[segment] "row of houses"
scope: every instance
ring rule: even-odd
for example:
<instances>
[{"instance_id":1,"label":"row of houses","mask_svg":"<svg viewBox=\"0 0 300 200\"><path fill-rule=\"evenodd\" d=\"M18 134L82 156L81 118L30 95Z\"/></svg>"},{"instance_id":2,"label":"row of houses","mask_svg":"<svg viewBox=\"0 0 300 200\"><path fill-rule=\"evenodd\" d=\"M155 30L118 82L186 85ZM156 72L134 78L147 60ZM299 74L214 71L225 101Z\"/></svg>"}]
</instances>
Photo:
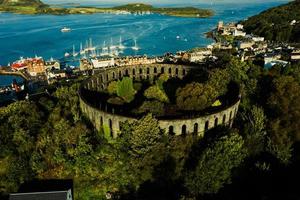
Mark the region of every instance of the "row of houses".
<instances>
[{"instance_id":1,"label":"row of houses","mask_svg":"<svg viewBox=\"0 0 300 200\"><path fill-rule=\"evenodd\" d=\"M163 62L163 57L157 57L139 56L128 56L124 57L120 57L116 58L112 57L107 57L89 58L91 59L85 58L80 60L80 70L83 71L87 70L103 68L115 66L122 66L139 65L148 64L159 63Z\"/></svg>"}]
</instances>

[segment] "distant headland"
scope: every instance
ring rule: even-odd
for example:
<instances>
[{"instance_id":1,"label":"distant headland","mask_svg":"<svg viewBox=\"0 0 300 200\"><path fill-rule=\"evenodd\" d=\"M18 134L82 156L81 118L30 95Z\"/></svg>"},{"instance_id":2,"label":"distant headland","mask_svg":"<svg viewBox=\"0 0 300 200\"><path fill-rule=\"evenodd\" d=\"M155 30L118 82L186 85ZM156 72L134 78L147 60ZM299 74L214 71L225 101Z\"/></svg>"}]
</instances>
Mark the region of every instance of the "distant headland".
<instances>
[{"instance_id":1,"label":"distant headland","mask_svg":"<svg viewBox=\"0 0 300 200\"><path fill-rule=\"evenodd\" d=\"M193 7L188 7L166 8L158 8L148 4L138 3L128 4L120 6L112 7L108 8L79 6L67 8L60 7L59 5L49 6L51 5L46 4L39 0L0 0L0 12L10 12L20 14L51 14L56 15L79 14L107 13L120 14L149 14L153 13L166 15L171 16L182 17L205 18L210 17L214 15L213 11L209 9L201 9Z\"/></svg>"}]
</instances>

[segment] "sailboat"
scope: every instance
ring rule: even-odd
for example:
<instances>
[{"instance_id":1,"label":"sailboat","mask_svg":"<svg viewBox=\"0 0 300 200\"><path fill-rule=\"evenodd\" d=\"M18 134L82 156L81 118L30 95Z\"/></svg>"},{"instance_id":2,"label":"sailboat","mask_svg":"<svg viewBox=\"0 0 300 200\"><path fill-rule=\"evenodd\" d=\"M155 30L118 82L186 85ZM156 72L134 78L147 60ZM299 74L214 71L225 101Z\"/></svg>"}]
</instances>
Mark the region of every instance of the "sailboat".
<instances>
[{"instance_id":1,"label":"sailboat","mask_svg":"<svg viewBox=\"0 0 300 200\"><path fill-rule=\"evenodd\" d=\"M134 43L135 41L135 46L132 47L132 50L138 51L139 49L138 45L137 47L137 42L135 38Z\"/></svg>"},{"instance_id":2,"label":"sailboat","mask_svg":"<svg viewBox=\"0 0 300 200\"><path fill-rule=\"evenodd\" d=\"M75 51L75 45L73 45L73 55L72 53L73 57L75 57L79 54L76 52Z\"/></svg>"},{"instance_id":3,"label":"sailboat","mask_svg":"<svg viewBox=\"0 0 300 200\"><path fill-rule=\"evenodd\" d=\"M125 47L122 43L122 37L120 35L120 39L118 48L121 49L125 49Z\"/></svg>"},{"instance_id":4,"label":"sailboat","mask_svg":"<svg viewBox=\"0 0 300 200\"><path fill-rule=\"evenodd\" d=\"M83 55L85 54L85 51L84 51L82 43L80 43L80 54Z\"/></svg>"},{"instance_id":5,"label":"sailboat","mask_svg":"<svg viewBox=\"0 0 300 200\"><path fill-rule=\"evenodd\" d=\"M107 51L108 49L108 47L106 45L106 41L104 41L102 49L103 51Z\"/></svg>"},{"instance_id":6,"label":"sailboat","mask_svg":"<svg viewBox=\"0 0 300 200\"><path fill-rule=\"evenodd\" d=\"M116 49L117 48L114 44L113 46L113 39L111 37L111 46L108 48L112 49Z\"/></svg>"}]
</instances>

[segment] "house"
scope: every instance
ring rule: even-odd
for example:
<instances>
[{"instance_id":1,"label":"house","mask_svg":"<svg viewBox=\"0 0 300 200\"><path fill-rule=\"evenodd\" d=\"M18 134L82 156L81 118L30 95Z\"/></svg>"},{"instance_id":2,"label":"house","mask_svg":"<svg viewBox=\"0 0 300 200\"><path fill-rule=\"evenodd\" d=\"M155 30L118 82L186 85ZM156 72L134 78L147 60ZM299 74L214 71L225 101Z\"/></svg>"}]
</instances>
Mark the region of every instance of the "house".
<instances>
[{"instance_id":1,"label":"house","mask_svg":"<svg viewBox=\"0 0 300 200\"><path fill-rule=\"evenodd\" d=\"M263 42L264 41L264 37L261 37L253 36L252 39L254 42Z\"/></svg>"},{"instance_id":2,"label":"house","mask_svg":"<svg viewBox=\"0 0 300 200\"><path fill-rule=\"evenodd\" d=\"M264 59L264 67L266 68L270 68L275 65L276 65L276 64L285 66L290 62L284 61L279 59L281 59L281 54L275 53L267 53L269 54L265 54Z\"/></svg>"},{"instance_id":3,"label":"house","mask_svg":"<svg viewBox=\"0 0 300 200\"><path fill-rule=\"evenodd\" d=\"M10 194L9 196L9 200L73 200L72 195L71 188L70 190L62 191L56 191L38 192L19 193Z\"/></svg>"},{"instance_id":4,"label":"house","mask_svg":"<svg viewBox=\"0 0 300 200\"><path fill-rule=\"evenodd\" d=\"M300 49L294 49L291 54L291 60L294 61L300 60Z\"/></svg>"},{"instance_id":5,"label":"house","mask_svg":"<svg viewBox=\"0 0 300 200\"><path fill-rule=\"evenodd\" d=\"M55 61L52 57L50 60L46 61L45 60L45 65L46 71L50 69L55 69L59 70L60 68L60 62L56 60Z\"/></svg>"},{"instance_id":6,"label":"house","mask_svg":"<svg viewBox=\"0 0 300 200\"><path fill-rule=\"evenodd\" d=\"M252 47L255 43L252 41L239 41L237 46L238 46L239 49L243 49L252 48Z\"/></svg>"},{"instance_id":7,"label":"house","mask_svg":"<svg viewBox=\"0 0 300 200\"><path fill-rule=\"evenodd\" d=\"M205 59L210 58L208 57L212 56L212 50L207 48L199 48L201 49L197 49L189 53L188 54L188 58L189 62L193 62L196 63L205 61Z\"/></svg>"},{"instance_id":8,"label":"house","mask_svg":"<svg viewBox=\"0 0 300 200\"><path fill-rule=\"evenodd\" d=\"M232 35L236 37L241 36L241 37L245 37L246 36L246 32L244 32L236 29L234 30Z\"/></svg>"},{"instance_id":9,"label":"house","mask_svg":"<svg viewBox=\"0 0 300 200\"><path fill-rule=\"evenodd\" d=\"M80 70L83 71L94 69L93 68L92 64L88 59L84 58L80 60Z\"/></svg>"},{"instance_id":10,"label":"house","mask_svg":"<svg viewBox=\"0 0 300 200\"><path fill-rule=\"evenodd\" d=\"M91 59L91 62L94 69L97 68L95 69L102 68L111 67L115 65L115 59L111 57L100 57L102 58L97 58Z\"/></svg>"}]
</instances>

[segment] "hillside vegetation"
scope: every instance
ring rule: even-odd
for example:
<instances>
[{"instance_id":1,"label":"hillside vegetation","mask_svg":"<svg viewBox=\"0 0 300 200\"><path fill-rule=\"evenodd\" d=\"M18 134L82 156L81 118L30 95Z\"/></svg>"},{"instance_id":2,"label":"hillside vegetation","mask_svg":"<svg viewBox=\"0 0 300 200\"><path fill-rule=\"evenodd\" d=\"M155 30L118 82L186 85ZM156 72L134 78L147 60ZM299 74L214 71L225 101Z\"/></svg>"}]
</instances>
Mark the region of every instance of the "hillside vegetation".
<instances>
[{"instance_id":1,"label":"hillside vegetation","mask_svg":"<svg viewBox=\"0 0 300 200\"><path fill-rule=\"evenodd\" d=\"M0 11L17 13L22 14L53 14L57 15L74 14L82 14L105 13L116 13L120 11L127 11L132 13L149 11L153 13L163 14L171 16L184 17L197 17L202 18L211 16L215 13L211 10L205 9L200 9L192 7L174 8L156 8L150 5L137 3L133 4L129 4L110 8L88 7L84 7L64 8L58 6L52 7L44 3L39 0L0 0Z\"/></svg>"},{"instance_id":2,"label":"hillside vegetation","mask_svg":"<svg viewBox=\"0 0 300 200\"><path fill-rule=\"evenodd\" d=\"M243 23L244 23L246 31L265 37L268 40L288 42L300 42L300 0L296 0L287 4L270 9L263 12L258 15L251 17Z\"/></svg>"}]
</instances>

